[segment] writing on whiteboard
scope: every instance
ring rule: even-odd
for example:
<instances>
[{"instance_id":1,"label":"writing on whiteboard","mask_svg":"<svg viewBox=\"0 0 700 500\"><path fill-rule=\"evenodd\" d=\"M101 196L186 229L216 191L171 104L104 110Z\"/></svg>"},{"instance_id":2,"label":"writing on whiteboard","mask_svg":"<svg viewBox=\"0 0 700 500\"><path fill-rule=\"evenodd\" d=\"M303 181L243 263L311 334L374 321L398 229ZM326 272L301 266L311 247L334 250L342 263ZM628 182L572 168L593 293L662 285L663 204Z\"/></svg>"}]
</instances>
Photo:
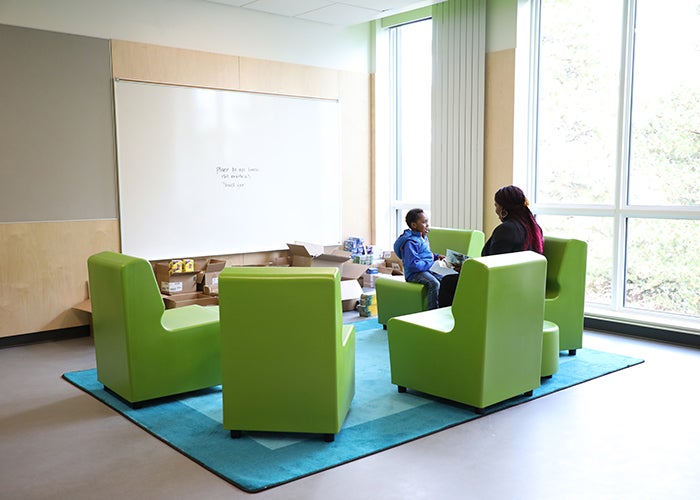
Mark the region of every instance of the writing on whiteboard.
<instances>
[{"instance_id":1,"label":"writing on whiteboard","mask_svg":"<svg viewBox=\"0 0 700 500\"><path fill-rule=\"evenodd\" d=\"M216 174L224 187L238 189L245 188L248 182L259 172L259 168L251 167L215 166Z\"/></svg>"}]
</instances>

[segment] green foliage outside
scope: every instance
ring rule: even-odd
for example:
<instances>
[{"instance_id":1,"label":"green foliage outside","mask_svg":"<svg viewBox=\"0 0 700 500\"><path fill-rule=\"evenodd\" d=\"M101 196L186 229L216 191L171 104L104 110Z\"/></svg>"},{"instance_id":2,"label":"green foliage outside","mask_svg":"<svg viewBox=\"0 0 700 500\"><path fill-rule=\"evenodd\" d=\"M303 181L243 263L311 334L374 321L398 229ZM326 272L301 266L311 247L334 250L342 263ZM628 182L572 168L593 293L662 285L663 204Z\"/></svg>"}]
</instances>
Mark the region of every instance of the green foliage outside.
<instances>
[{"instance_id":1,"label":"green foliage outside","mask_svg":"<svg viewBox=\"0 0 700 500\"><path fill-rule=\"evenodd\" d=\"M625 307L700 317L700 28L700 3L696 0L680 0L672 3L638 0L634 72L631 99L624 104L620 73L623 35L622 1L543 0L542 11L542 37L540 67L537 192L536 202L563 206L563 215L575 212L576 207L602 208L601 217L566 215L537 216L546 234L563 234L589 242L587 301L608 305L613 301L615 241L625 242L626 256L618 265L623 273ZM623 135L625 110L630 110L631 122L628 138ZM615 214L623 214L619 237L614 232ZM622 204L617 206L618 193L622 193Z\"/></svg>"}]
</instances>

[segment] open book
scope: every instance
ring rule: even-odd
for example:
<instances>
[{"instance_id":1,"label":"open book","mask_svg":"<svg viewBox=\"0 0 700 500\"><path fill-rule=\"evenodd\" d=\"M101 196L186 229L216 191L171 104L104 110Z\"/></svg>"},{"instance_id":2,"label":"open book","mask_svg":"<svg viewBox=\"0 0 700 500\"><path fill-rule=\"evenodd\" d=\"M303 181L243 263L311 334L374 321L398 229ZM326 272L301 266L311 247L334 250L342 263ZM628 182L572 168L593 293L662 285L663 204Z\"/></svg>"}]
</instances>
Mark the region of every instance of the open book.
<instances>
[{"instance_id":1,"label":"open book","mask_svg":"<svg viewBox=\"0 0 700 500\"><path fill-rule=\"evenodd\" d=\"M430 271L437 274L444 275L456 274L455 265L461 266L462 263L469 258L468 256L450 249L447 249L445 259L435 261L431 267Z\"/></svg>"}]
</instances>

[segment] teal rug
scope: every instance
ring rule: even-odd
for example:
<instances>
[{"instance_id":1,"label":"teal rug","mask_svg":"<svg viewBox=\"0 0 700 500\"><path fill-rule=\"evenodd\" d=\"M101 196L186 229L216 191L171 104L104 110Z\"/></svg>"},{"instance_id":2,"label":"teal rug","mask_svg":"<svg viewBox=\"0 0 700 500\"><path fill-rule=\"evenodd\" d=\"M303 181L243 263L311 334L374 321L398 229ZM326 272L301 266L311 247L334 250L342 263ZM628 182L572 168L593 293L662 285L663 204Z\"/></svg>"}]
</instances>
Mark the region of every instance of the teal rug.
<instances>
[{"instance_id":1,"label":"teal rug","mask_svg":"<svg viewBox=\"0 0 700 500\"><path fill-rule=\"evenodd\" d=\"M326 443L320 435L244 432L242 439L232 440L228 431L223 429L221 387L214 388L162 400L135 410L105 390L97 380L95 369L66 373L62 377L111 407L153 435L217 475L248 492L258 492L401 444L480 417L468 407L422 394L409 392L400 394L390 380L389 358L386 333L374 318L353 323L356 328L356 394L342 430L331 443ZM488 409L483 416L643 362L639 359L582 348L576 356L560 355L560 371L541 385L531 397L517 397Z\"/></svg>"}]
</instances>

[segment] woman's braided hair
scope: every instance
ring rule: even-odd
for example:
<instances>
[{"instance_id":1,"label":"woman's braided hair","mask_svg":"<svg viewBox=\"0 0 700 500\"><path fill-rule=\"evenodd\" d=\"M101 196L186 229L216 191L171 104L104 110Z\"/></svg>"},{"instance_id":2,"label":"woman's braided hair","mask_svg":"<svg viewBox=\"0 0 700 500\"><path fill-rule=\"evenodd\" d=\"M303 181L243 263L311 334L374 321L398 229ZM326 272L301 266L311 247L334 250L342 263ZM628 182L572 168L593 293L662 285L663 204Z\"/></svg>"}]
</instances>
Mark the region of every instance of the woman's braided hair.
<instances>
[{"instance_id":1,"label":"woman's braided hair","mask_svg":"<svg viewBox=\"0 0 700 500\"><path fill-rule=\"evenodd\" d=\"M529 203L523 191L516 186L511 185L500 188L495 194L494 200L508 213L503 219L509 219L517 221L525 230L525 236L522 250L531 250L542 254L544 244L542 231L529 208Z\"/></svg>"}]
</instances>

